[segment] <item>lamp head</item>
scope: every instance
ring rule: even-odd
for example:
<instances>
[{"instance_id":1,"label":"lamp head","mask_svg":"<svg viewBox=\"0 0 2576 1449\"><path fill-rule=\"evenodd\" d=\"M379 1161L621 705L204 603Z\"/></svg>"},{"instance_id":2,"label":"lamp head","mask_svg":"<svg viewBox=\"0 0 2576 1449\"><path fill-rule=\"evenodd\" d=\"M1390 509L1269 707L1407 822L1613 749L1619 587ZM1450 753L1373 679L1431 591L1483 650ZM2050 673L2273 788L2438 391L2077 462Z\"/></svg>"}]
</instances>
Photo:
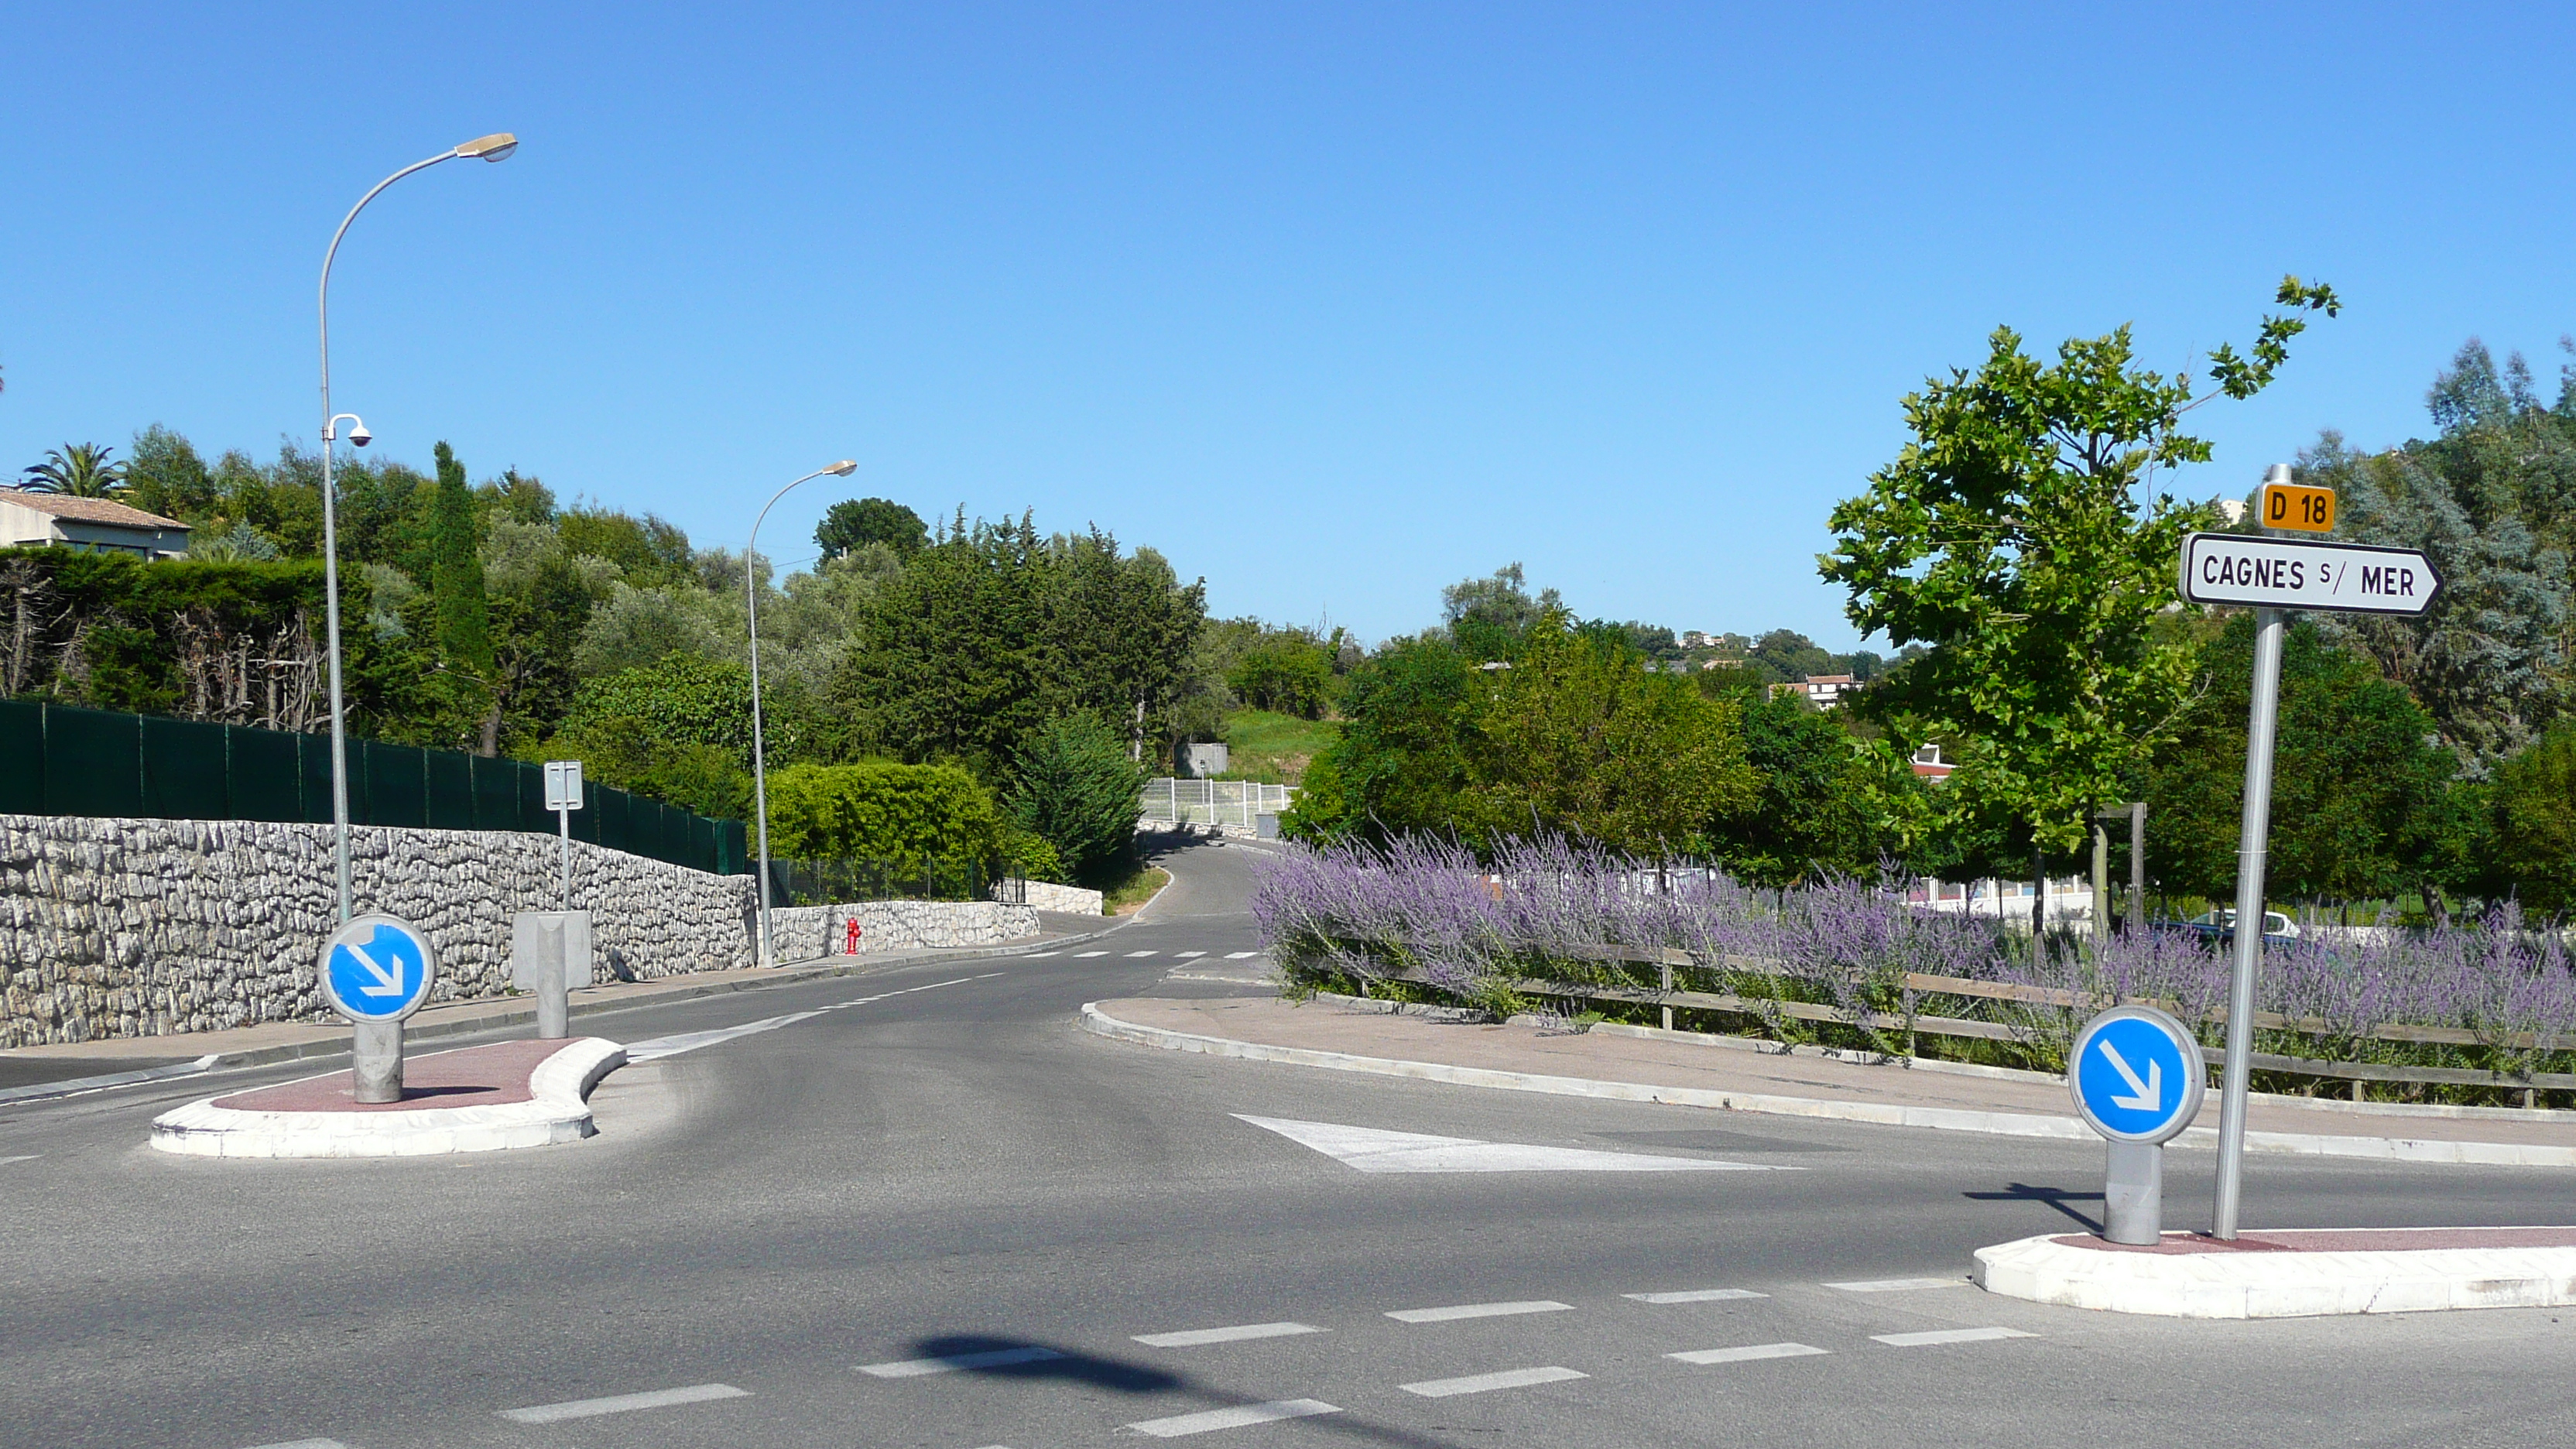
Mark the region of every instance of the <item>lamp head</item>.
<instances>
[{"instance_id":1,"label":"lamp head","mask_svg":"<svg viewBox=\"0 0 2576 1449\"><path fill-rule=\"evenodd\" d=\"M842 460L829 466L823 471L834 476L847 477L855 472L857 465L854 460Z\"/></svg>"},{"instance_id":2,"label":"lamp head","mask_svg":"<svg viewBox=\"0 0 2576 1449\"><path fill-rule=\"evenodd\" d=\"M520 143L514 134L505 132L488 135L464 142L455 148L457 155L467 158L498 162L507 158L514 153Z\"/></svg>"}]
</instances>

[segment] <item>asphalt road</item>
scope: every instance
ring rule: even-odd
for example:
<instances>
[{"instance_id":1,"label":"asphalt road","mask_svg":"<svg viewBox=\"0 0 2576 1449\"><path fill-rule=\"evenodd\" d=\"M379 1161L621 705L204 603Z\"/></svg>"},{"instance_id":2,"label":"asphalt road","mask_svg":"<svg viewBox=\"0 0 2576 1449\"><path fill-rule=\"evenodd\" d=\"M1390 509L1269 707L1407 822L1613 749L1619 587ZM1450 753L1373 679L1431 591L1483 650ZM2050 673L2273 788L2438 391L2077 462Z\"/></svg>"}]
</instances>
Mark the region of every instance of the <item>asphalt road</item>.
<instances>
[{"instance_id":1,"label":"asphalt road","mask_svg":"<svg viewBox=\"0 0 2576 1449\"><path fill-rule=\"evenodd\" d=\"M621 1070L594 1095L601 1136L553 1149L392 1162L227 1162L169 1157L143 1147L150 1116L190 1097L311 1070L281 1067L0 1110L0 1443L31 1446L611 1446L1053 1446L1184 1439L1213 1447L2183 1443L2505 1445L2576 1443L2576 1313L2515 1311L2237 1324L2181 1323L2042 1308L1955 1285L1855 1291L1835 1283L1960 1277L1975 1246L2090 1221L2102 1154L2072 1145L1557 1098L1221 1060L1110 1043L1075 1030L1080 1002L1129 994L1256 991L1245 897L1259 852L1238 844L1175 858L1179 882L1138 924L1061 956L937 964L581 1019L583 1028L632 1042L835 1005L819 1017ZM2267 1227L2576 1222L2576 1177L2560 1172L2263 1159L2253 1159L2247 1217ZM1366 1174L1236 1115L1785 1168L1777 1171ZM2174 1218L2206 1211L2209 1157L2177 1152L2166 1189ZM1764 1356L1693 1364L1668 1355L1777 1345ZM1628 1297L1716 1289L1759 1295L1666 1303ZM1261 1334L1175 1342L1167 1335L1259 1327Z\"/></svg>"}]
</instances>

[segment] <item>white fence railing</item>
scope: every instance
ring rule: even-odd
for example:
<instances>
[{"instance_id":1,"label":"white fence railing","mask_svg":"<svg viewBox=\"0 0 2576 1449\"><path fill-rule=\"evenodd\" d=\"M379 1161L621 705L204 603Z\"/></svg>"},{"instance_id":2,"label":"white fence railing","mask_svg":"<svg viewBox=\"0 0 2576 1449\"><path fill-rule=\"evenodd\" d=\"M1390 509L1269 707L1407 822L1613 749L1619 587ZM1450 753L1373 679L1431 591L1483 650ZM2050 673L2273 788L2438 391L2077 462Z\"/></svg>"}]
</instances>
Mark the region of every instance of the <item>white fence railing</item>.
<instances>
[{"instance_id":1,"label":"white fence railing","mask_svg":"<svg viewBox=\"0 0 2576 1449\"><path fill-rule=\"evenodd\" d=\"M1201 824L1256 833L1258 816L1278 814L1290 808L1294 798L1294 787L1259 782L1158 777L1145 782L1141 812L1146 819L1185 824Z\"/></svg>"}]
</instances>

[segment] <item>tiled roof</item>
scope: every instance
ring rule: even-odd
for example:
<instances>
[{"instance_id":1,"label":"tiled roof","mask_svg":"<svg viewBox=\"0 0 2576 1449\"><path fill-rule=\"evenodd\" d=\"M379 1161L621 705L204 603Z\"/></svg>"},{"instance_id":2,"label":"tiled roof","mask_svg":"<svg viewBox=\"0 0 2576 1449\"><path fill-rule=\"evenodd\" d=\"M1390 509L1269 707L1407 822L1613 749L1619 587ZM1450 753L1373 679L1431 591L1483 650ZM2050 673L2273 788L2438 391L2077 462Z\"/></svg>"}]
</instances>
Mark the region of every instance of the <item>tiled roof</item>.
<instances>
[{"instance_id":1,"label":"tiled roof","mask_svg":"<svg viewBox=\"0 0 2576 1449\"><path fill-rule=\"evenodd\" d=\"M0 489L0 503L13 504L58 517L75 521L143 528L186 529L183 523L109 500L78 497L63 494Z\"/></svg>"}]
</instances>

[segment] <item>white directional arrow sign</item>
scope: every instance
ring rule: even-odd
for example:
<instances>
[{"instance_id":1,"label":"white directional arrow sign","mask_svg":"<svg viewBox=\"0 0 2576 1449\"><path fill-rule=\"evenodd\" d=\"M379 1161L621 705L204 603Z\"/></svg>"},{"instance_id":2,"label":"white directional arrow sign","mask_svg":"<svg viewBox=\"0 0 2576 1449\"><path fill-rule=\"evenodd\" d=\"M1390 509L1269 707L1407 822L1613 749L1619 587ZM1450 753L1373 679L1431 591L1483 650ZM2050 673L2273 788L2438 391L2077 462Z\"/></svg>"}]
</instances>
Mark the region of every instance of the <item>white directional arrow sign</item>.
<instances>
[{"instance_id":1,"label":"white directional arrow sign","mask_svg":"<svg viewBox=\"0 0 2576 1449\"><path fill-rule=\"evenodd\" d=\"M2162 1106L2162 1078L2161 1063L2151 1059L2147 1064L2147 1074L2143 1080L2107 1040L2096 1040L2097 1049L2131 1089L2131 1095L2111 1097L2113 1105L2129 1110L2152 1111Z\"/></svg>"},{"instance_id":2,"label":"white directional arrow sign","mask_svg":"<svg viewBox=\"0 0 2576 1449\"><path fill-rule=\"evenodd\" d=\"M403 972L399 967L389 970L367 954L365 950L353 941L344 946L372 979L371 983L361 985L360 994L371 997L394 997L402 995L404 990Z\"/></svg>"},{"instance_id":3,"label":"white directional arrow sign","mask_svg":"<svg viewBox=\"0 0 2576 1449\"><path fill-rule=\"evenodd\" d=\"M2442 584L2429 558L2412 550L2211 533L2188 534L2179 560L2182 597L2197 603L2327 611L2419 615L2429 608Z\"/></svg>"}]
</instances>

